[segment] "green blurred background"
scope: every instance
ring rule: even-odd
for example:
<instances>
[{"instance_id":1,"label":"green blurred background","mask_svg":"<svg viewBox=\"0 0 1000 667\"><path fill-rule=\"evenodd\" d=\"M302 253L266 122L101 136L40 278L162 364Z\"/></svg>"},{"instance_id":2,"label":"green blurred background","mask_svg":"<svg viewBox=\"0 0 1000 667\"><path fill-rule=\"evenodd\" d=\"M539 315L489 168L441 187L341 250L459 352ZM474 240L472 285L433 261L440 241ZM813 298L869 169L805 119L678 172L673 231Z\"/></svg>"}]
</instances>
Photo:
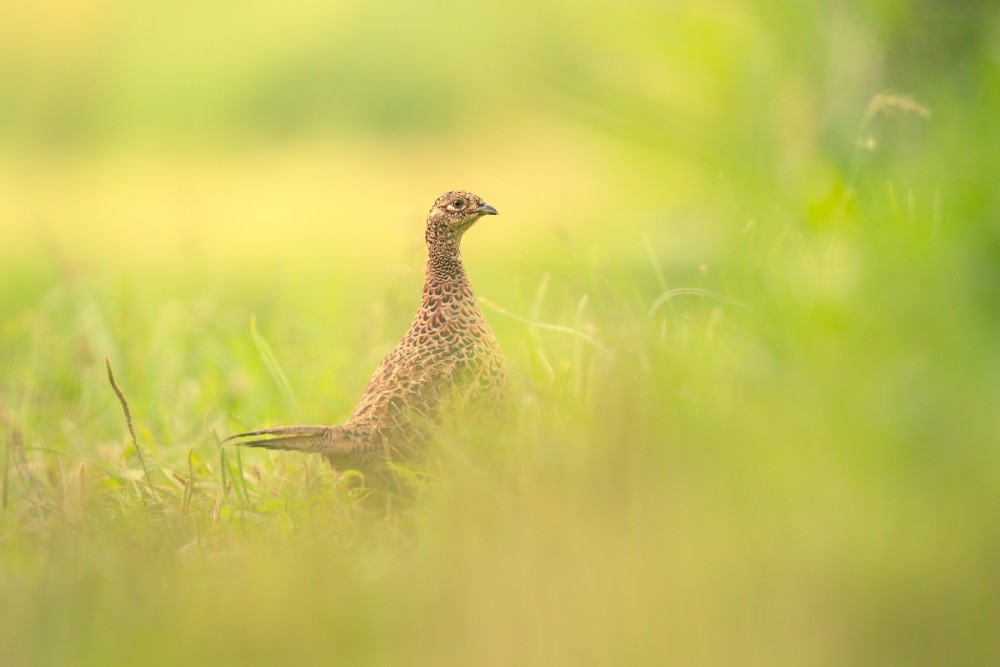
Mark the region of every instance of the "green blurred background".
<instances>
[{"instance_id":1,"label":"green blurred background","mask_svg":"<svg viewBox=\"0 0 1000 667\"><path fill-rule=\"evenodd\" d=\"M1000 209L1000 8L988 0L522 2L482 3L50 1L0 6L0 581L0 660L6 665L233 663L372 664L997 664L1000 652ZM466 265L508 359L515 390L511 422L494 434L467 423L431 448L426 467L405 472L421 500L380 506L312 457L219 448L213 435L271 423L338 421L348 415L371 371L403 333L416 307L423 260L422 223L433 198L452 188L471 189L501 210L465 238ZM104 372L108 357L130 402L146 473Z\"/></svg>"}]
</instances>

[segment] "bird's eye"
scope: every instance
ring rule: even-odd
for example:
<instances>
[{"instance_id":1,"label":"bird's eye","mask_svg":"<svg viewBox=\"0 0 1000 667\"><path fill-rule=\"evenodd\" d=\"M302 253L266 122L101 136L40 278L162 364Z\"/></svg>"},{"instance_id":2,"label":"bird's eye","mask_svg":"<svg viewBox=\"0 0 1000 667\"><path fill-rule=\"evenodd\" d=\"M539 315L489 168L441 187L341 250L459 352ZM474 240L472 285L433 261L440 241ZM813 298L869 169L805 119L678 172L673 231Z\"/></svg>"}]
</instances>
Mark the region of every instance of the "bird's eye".
<instances>
[{"instance_id":1,"label":"bird's eye","mask_svg":"<svg viewBox=\"0 0 1000 667\"><path fill-rule=\"evenodd\" d=\"M452 207L458 210L462 209L465 205L464 201L460 199L456 199L452 201Z\"/></svg>"}]
</instances>

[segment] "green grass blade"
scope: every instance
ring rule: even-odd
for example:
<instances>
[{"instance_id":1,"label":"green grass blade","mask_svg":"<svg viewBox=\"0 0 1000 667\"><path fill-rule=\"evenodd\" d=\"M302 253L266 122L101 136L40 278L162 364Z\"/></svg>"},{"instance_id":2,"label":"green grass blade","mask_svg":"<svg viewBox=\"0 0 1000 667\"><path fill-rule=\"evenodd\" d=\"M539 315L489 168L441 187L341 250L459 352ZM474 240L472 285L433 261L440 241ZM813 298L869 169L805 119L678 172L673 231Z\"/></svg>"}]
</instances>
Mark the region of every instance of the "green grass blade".
<instances>
[{"instance_id":1,"label":"green grass blade","mask_svg":"<svg viewBox=\"0 0 1000 667\"><path fill-rule=\"evenodd\" d=\"M294 408L296 412L301 412L300 403L289 381L287 376L269 344L257 327L256 318L251 317L251 335L257 351L262 361L288 403Z\"/></svg>"}]
</instances>

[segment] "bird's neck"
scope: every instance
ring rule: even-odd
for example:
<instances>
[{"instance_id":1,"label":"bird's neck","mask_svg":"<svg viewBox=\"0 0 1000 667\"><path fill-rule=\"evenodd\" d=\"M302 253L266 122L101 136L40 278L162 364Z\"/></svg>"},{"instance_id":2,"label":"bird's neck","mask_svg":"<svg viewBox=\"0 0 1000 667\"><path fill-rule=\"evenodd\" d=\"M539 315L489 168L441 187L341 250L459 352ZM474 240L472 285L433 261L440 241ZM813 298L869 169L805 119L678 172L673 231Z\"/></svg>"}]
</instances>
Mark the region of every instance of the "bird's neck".
<instances>
[{"instance_id":1,"label":"bird's neck","mask_svg":"<svg viewBox=\"0 0 1000 667\"><path fill-rule=\"evenodd\" d=\"M425 284L434 283L451 283L468 284L468 278L465 272L460 253L460 238L450 237L444 238L429 239L427 245L428 254L425 270Z\"/></svg>"}]
</instances>

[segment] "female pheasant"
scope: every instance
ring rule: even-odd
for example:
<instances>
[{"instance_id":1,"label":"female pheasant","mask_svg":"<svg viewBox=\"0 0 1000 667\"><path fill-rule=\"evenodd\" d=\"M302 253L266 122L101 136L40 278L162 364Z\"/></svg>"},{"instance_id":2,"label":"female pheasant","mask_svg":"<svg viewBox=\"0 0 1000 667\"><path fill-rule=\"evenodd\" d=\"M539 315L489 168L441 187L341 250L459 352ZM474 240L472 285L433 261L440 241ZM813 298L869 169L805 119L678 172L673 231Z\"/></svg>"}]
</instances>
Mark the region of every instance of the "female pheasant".
<instances>
[{"instance_id":1,"label":"female pheasant","mask_svg":"<svg viewBox=\"0 0 1000 667\"><path fill-rule=\"evenodd\" d=\"M507 376L504 360L495 337L479 307L461 260L460 246L463 235L482 215L497 215L497 210L469 191L451 191L438 198L428 214L425 235L427 254L422 300L409 330L376 370L349 420L339 425L278 426L245 432L226 438L248 446L322 453L334 467L364 467L374 462L407 456L421 442L438 420L443 404L502 412L507 397Z\"/></svg>"}]
</instances>

